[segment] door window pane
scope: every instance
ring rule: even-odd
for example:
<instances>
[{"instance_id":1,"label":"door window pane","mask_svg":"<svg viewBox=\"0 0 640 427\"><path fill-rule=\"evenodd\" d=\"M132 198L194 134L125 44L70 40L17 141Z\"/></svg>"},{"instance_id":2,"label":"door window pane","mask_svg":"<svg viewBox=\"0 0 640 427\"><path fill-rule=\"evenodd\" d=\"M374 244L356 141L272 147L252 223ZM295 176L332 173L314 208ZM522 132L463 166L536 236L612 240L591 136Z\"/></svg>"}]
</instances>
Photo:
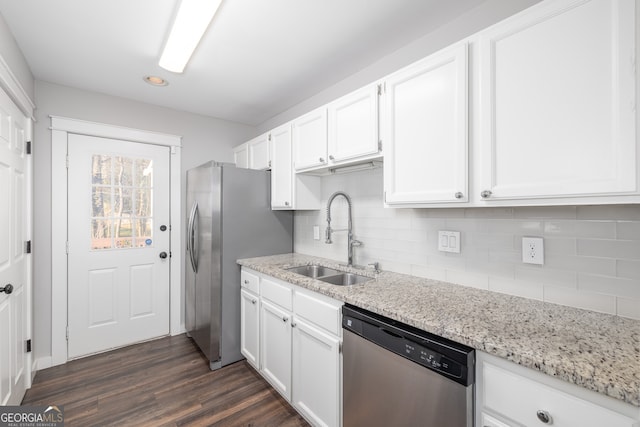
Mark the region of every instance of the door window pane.
<instances>
[{"instance_id":1,"label":"door window pane","mask_svg":"<svg viewBox=\"0 0 640 427\"><path fill-rule=\"evenodd\" d=\"M92 159L91 223L91 249L95 250L149 247L153 245L152 210L153 188L152 186L153 162L149 159L124 157L104 154L93 154Z\"/></svg>"}]
</instances>

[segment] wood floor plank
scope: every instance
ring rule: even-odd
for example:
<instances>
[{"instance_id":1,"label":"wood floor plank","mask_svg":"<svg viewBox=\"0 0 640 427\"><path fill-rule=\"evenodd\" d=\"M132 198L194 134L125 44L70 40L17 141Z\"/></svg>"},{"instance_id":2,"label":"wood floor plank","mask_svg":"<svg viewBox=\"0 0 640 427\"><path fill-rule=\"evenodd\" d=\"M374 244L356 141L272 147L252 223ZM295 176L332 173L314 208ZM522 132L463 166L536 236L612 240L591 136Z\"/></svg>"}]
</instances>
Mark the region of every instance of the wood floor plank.
<instances>
[{"instance_id":1,"label":"wood floor plank","mask_svg":"<svg viewBox=\"0 0 640 427\"><path fill-rule=\"evenodd\" d=\"M244 360L215 371L209 371L208 362L187 336L181 335L156 340L72 361L67 364L39 371L32 387L26 392L23 405L64 405L65 425L70 426L229 426L263 427L268 426L308 426L305 420Z\"/></svg>"}]
</instances>

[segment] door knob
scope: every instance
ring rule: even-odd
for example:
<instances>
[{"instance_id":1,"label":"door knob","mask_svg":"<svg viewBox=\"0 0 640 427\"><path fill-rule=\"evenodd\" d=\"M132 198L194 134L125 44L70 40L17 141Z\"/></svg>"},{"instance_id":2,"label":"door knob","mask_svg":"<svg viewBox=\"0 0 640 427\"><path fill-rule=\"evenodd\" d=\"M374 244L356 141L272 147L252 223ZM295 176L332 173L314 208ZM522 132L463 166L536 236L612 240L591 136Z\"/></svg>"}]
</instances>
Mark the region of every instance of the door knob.
<instances>
[{"instance_id":1,"label":"door knob","mask_svg":"<svg viewBox=\"0 0 640 427\"><path fill-rule=\"evenodd\" d=\"M160 230L164 232L165 231L167 230L167 226L165 225L161 225L160 228Z\"/></svg>"},{"instance_id":2,"label":"door knob","mask_svg":"<svg viewBox=\"0 0 640 427\"><path fill-rule=\"evenodd\" d=\"M3 292L7 294L11 294L13 291L13 285L9 284L5 285L7 286L1 287L0 288L0 292Z\"/></svg>"},{"instance_id":3,"label":"door knob","mask_svg":"<svg viewBox=\"0 0 640 427\"><path fill-rule=\"evenodd\" d=\"M167 253L163 251L163 253L162 251L159 255L159 257L162 259L166 259L167 257Z\"/></svg>"}]
</instances>

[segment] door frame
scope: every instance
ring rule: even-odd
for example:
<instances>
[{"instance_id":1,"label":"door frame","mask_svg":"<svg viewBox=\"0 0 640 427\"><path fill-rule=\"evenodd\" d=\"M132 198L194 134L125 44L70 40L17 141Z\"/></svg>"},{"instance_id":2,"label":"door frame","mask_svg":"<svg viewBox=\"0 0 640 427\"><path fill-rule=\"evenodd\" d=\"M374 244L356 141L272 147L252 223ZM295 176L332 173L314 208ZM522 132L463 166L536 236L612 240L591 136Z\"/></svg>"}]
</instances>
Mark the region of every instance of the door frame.
<instances>
[{"instance_id":1,"label":"door frame","mask_svg":"<svg viewBox=\"0 0 640 427\"><path fill-rule=\"evenodd\" d=\"M0 87L9 96L16 106L27 118L25 129L25 141L30 141L34 147L33 129L35 118L34 114L35 104L2 55L0 53ZM31 340L33 336L33 256L26 256L24 261L26 270L23 287L24 297L24 323L25 331L24 340ZM25 172L25 190L26 194L25 217L25 240L33 241L33 157L29 153L26 157ZM30 388L36 372L35 365L36 361L32 352L26 352L24 378L26 390Z\"/></svg>"},{"instance_id":2,"label":"door frame","mask_svg":"<svg viewBox=\"0 0 640 427\"><path fill-rule=\"evenodd\" d=\"M181 229L181 155L182 137L173 135L86 121L56 116L51 116L52 150L52 272L51 367L68 362L67 341L68 281L67 254L66 248L68 232L67 213L68 204L67 187L67 138L69 133L123 140L127 141L152 144L170 147L170 212L171 224L170 231L171 253L176 255L170 259L170 336L184 332L184 327L181 317L182 308L181 287L182 268Z\"/></svg>"}]
</instances>

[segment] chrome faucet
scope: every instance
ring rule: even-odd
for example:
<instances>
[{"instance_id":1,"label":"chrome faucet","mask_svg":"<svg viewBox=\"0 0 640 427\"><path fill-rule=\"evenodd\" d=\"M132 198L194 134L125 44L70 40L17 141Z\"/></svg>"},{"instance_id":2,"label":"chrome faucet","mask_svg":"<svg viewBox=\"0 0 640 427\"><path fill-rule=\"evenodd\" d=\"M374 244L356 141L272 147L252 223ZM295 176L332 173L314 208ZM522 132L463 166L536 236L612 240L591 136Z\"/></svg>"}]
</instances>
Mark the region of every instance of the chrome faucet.
<instances>
[{"instance_id":1,"label":"chrome faucet","mask_svg":"<svg viewBox=\"0 0 640 427\"><path fill-rule=\"evenodd\" d=\"M327 226L325 234L326 237L325 244L332 244L331 236L333 231L345 231L343 230L333 230L331 227L331 206L334 199L338 196L342 196L346 199L348 206L348 226L347 230L348 236L348 260L347 267L353 267L353 248L357 246L361 246L362 242L354 239L352 229L352 205L350 197L345 193L341 191L337 191L330 196L327 203Z\"/></svg>"}]
</instances>

